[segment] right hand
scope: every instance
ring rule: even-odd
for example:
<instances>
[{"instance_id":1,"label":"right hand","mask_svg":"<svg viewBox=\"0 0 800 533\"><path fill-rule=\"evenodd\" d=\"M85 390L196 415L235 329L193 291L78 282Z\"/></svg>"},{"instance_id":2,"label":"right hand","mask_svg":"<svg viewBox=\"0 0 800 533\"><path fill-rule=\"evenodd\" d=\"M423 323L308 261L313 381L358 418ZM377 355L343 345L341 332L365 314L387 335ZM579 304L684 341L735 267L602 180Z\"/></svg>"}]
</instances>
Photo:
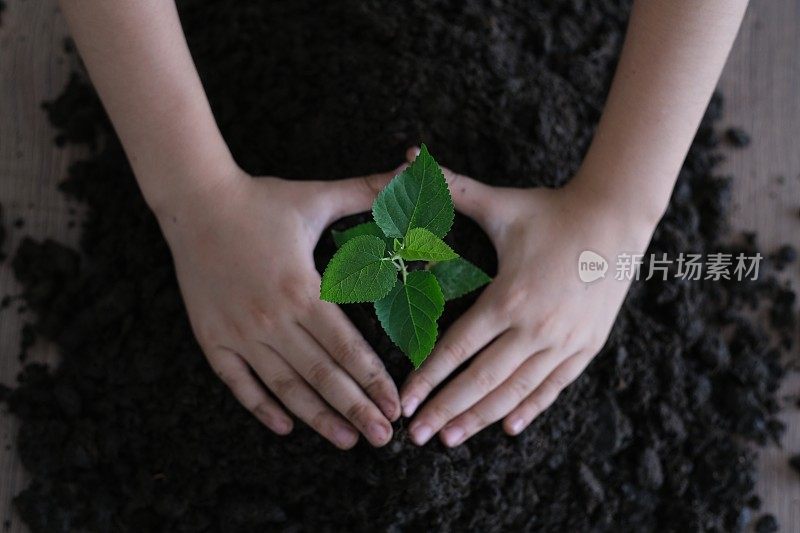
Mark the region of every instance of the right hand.
<instances>
[{"instance_id":1,"label":"right hand","mask_svg":"<svg viewBox=\"0 0 800 533\"><path fill-rule=\"evenodd\" d=\"M373 446L383 446L392 438L392 422L400 415L399 394L384 365L338 306L319 299L320 277L314 266L313 250L322 232L333 220L369 209L378 191L391 179L393 172L335 181L289 181L272 177L253 179L237 168L229 179L217 179L214 187L192 198L185 198L182 206L158 212L159 221L172 252L177 275L194 333L211 366L242 404L276 434L287 435L294 427L289 410L340 449L354 447L361 432Z\"/></svg>"}]
</instances>

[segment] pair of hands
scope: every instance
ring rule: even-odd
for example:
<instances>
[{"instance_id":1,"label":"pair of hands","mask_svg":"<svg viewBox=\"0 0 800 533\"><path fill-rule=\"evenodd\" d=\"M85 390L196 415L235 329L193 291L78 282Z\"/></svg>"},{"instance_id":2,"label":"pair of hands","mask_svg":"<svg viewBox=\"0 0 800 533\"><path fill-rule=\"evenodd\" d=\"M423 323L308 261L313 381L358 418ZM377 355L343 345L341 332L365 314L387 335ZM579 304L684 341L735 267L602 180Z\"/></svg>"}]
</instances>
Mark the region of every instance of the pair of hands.
<instances>
[{"instance_id":1,"label":"pair of hands","mask_svg":"<svg viewBox=\"0 0 800 533\"><path fill-rule=\"evenodd\" d=\"M369 210L376 195L398 171L336 181L288 181L272 177L254 179L235 168L231 175L160 223L172 251L180 286L195 334L212 367L246 408L275 433L285 435L293 429L290 411L339 448L348 450L362 434L374 447L386 444L392 437L392 420L417 413L409 428L413 442L422 445L437 433L448 447L457 445L501 418L506 432L516 436L574 380L604 344L630 283L607 278L587 286L577 277L577 257L587 248L609 257L621 251L643 251L654 228L628 224L613 206L584 194L578 185L557 190L496 188L445 170L456 208L479 223L489 236L498 253L499 273L473 306L445 333L424 365L411 374L399 393L379 358L337 305L319 300L320 277L314 266L313 251L323 230L337 218ZM469 364L430 400L423 404L434 389L468 360Z\"/></svg>"}]
</instances>

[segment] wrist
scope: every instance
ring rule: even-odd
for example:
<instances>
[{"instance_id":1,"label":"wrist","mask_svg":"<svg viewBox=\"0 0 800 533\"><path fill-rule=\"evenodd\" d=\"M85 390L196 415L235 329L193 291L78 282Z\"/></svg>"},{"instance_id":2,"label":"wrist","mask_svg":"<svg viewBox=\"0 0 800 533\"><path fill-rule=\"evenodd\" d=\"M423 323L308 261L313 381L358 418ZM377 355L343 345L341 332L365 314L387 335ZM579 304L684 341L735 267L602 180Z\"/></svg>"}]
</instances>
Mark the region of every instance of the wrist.
<instances>
[{"instance_id":1,"label":"wrist","mask_svg":"<svg viewBox=\"0 0 800 533\"><path fill-rule=\"evenodd\" d=\"M148 172L146 176L137 176L142 192L149 207L160 221L209 207L215 198L219 199L225 192L249 177L240 169L228 153L210 157L206 157L187 165L166 165L162 168Z\"/></svg>"},{"instance_id":2,"label":"wrist","mask_svg":"<svg viewBox=\"0 0 800 533\"><path fill-rule=\"evenodd\" d=\"M637 180L630 180L620 175L610 175L595 169L582 167L565 188L569 190L569 195L574 197L587 208L592 207L621 222L624 226L637 233L645 233L649 236L655 229L666 211L671 194L671 189L640 191L636 187Z\"/></svg>"},{"instance_id":3,"label":"wrist","mask_svg":"<svg viewBox=\"0 0 800 533\"><path fill-rule=\"evenodd\" d=\"M585 229L587 240L585 244L591 249L610 257L620 253L644 253L648 246L657 225L663 215L664 209L656 205L643 205L634 201L626 194L619 194L605 186L605 182L597 174L587 178L578 174L564 189L564 200L570 203L569 216L579 217L586 222L579 226Z\"/></svg>"}]
</instances>

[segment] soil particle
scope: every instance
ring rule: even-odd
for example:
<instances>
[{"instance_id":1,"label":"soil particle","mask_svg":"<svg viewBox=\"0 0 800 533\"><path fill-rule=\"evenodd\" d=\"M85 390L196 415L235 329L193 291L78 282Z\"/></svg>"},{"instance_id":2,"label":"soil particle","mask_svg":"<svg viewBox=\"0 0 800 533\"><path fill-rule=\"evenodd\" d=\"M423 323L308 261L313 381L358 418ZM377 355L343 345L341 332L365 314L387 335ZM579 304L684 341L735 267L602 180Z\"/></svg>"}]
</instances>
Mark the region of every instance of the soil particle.
<instances>
[{"instance_id":1,"label":"soil particle","mask_svg":"<svg viewBox=\"0 0 800 533\"><path fill-rule=\"evenodd\" d=\"M746 133L742 128L733 127L726 130L725 135L728 142L733 146L737 148L745 147L749 145L751 141L750 135Z\"/></svg>"},{"instance_id":2,"label":"soil particle","mask_svg":"<svg viewBox=\"0 0 800 533\"><path fill-rule=\"evenodd\" d=\"M775 515L767 514L760 517L757 521L754 528L755 533L774 533L778 531L779 527Z\"/></svg>"},{"instance_id":3,"label":"soil particle","mask_svg":"<svg viewBox=\"0 0 800 533\"><path fill-rule=\"evenodd\" d=\"M792 468L800 475L800 454L798 454L793 456L789 459L789 463Z\"/></svg>"},{"instance_id":4,"label":"soil particle","mask_svg":"<svg viewBox=\"0 0 800 533\"><path fill-rule=\"evenodd\" d=\"M349 453L338 452L301 423L289 438L275 437L244 411L208 367L190 332L167 247L137 188L123 151L85 74L75 72L60 97L44 106L58 132L57 143L80 142L94 148L88 158L73 164L61 190L87 206L79 253L52 241L22 240L12 263L32 318L31 335L56 344L63 357L56 369L29 362L5 401L22 422L16 446L32 481L14 500L21 518L33 532L102 531L620 531L730 531L750 522L757 456L751 445L773 439L786 344L773 345L771 335L788 338L795 293L777 283L768 267L756 281L689 282L675 279L634 282L604 349L578 380L518 438L509 438L496 425L451 451L435 441L420 449L409 442L405 420L396 423L394 442L379 450L362 443ZM188 41L221 129L239 164L253 175L330 179L394 168L409 144L425 141L443 164L492 184L523 187L562 187L579 166L599 118L624 34L629 3L609 1L443 0L412 2L285 0L275 2L186 0L178 2ZM688 154L667 213L654 234L649 253L757 252L755 239L735 246L728 243L731 180L717 176L721 95L715 95ZM368 304L342 307L383 359L394 379L401 383L409 371L407 359L386 339ZM459 215L448 242L488 272L496 272L496 258L486 236L469 220ZM476 299L473 295L448 303L441 327L445 329ZM335 246L326 233L315 254L318 265L325 265ZM754 320L749 310L774 301L772 321ZM336 228L366 219L357 215Z\"/></svg>"},{"instance_id":5,"label":"soil particle","mask_svg":"<svg viewBox=\"0 0 800 533\"><path fill-rule=\"evenodd\" d=\"M645 487L653 490L657 490L663 485L664 479L660 457L654 448L650 447L644 450L640 458L638 475L640 483Z\"/></svg>"},{"instance_id":6,"label":"soil particle","mask_svg":"<svg viewBox=\"0 0 800 533\"><path fill-rule=\"evenodd\" d=\"M578 466L578 480L580 485L584 492L584 494L588 501L590 511L597 505L603 502L605 498L605 492L601 483L589 467L585 464L581 462Z\"/></svg>"},{"instance_id":7,"label":"soil particle","mask_svg":"<svg viewBox=\"0 0 800 533\"><path fill-rule=\"evenodd\" d=\"M777 249L772 255L771 259L773 260L776 270L782 270L787 266L794 263L797 259L797 251L793 246L786 244Z\"/></svg>"},{"instance_id":8,"label":"soil particle","mask_svg":"<svg viewBox=\"0 0 800 533\"><path fill-rule=\"evenodd\" d=\"M749 498L747 502L747 506L753 510L758 510L761 508L762 502L761 498L757 495L754 494L754 495Z\"/></svg>"}]
</instances>

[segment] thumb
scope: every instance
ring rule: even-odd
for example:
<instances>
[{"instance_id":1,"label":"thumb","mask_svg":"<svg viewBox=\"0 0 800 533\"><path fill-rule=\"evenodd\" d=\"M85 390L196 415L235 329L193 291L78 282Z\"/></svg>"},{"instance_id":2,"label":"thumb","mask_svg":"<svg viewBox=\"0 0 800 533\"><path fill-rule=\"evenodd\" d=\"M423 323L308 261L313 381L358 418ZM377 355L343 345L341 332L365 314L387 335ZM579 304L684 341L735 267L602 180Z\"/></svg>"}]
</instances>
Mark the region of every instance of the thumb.
<instances>
[{"instance_id":1,"label":"thumb","mask_svg":"<svg viewBox=\"0 0 800 533\"><path fill-rule=\"evenodd\" d=\"M483 226L491 218L492 208L496 198L496 188L485 184L467 176L460 174L440 165L451 194L456 210L466 215ZM421 150L417 146L407 149L406 158L409 163L415 159Z\"/></svg>"},{"instance_id":2,"label":"thumb","mask_svg":"<svg viewBox=\"0 0 800 533\"><path fill-rule=\"evenodd\" d=\"M327 210L327 224L349 215L370 211L373 203L378 194L396 174L400 173L407 166L405 162L393 170L380 173L325 182L326 189L324 197Z\"/></svg>"}]
</instances>

